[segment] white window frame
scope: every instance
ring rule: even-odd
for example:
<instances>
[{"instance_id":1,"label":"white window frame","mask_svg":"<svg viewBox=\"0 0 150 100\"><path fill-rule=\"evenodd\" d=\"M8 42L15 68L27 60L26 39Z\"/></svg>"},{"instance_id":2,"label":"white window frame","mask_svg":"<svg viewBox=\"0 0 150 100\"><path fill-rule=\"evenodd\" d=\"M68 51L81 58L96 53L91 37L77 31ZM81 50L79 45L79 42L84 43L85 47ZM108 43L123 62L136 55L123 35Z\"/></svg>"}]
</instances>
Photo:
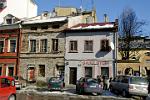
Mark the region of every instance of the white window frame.
<instances>
[{"instance_id":1,"label":"white window frame","mask_svg":"<svg viewBox=\"0 0 150 100\"><path fill-rule=\"evenodd\" d=\"M10 38L8 41L8 51L9 53L11 48L10 47L10 40L16 40L16 42L15 53L17 50L17 39L15 38ZM13 52L12 51L12 53L13 53Z\"/></svg>"},{"instance_id":2,"label":"white window frame","mask_svg":"<svg viewBox=\"0 0 150 100\"><path fill-rule=\"evenodd\" d=\"M10 70L7 70L11 67L13 67L14 68L13 73L13 77L14 75L15 65L16 64L7 64L6 67L6 75L7 77L9 72L8 71Z\"/></svg>"},{"instance_id":3,"label":"white window frame","mask_svg":"<svg viewBox=\"0 0 150 100\"><path fill-rule=\"evenodd\" d=\"M42 38L44 39L40 39L39 42L39 52L45 53L48 52L48 39L46 38ZM43 40L47 40L46 49L45 47L46 51L47 52L42 52L41 49L41 41Z\"/></svg>"},{"instance_id":4,"label":"white window frame","mask_svg":"<svg viewBox=\"0 0 150 100\"><path fill-rule=\"evenodd\" d=\"M0 41L3 41L4 42L3 51L1 52L4 52L5 44L5 39L0 39Z\"/></svg>"}]
</instances>

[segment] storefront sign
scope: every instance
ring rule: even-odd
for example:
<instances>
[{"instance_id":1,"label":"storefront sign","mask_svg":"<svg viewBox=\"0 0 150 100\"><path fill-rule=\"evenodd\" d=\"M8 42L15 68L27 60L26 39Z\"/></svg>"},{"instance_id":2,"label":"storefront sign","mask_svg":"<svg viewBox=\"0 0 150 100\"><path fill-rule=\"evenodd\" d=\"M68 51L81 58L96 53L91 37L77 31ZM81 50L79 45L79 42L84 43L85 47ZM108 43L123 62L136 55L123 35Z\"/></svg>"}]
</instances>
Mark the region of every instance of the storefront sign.
<instances>
[{"instance_id":1,"label":"storefront sign","mask_svg":"<svg viewBox=\"0 0 150 100\"><path fill-rule=\"evenodd\" d=\"M97 65L104 66L109 65L109 62L107 61L100 61L88 60L84 60L86 61L82 61L82 65Z\"/></svg>"}]
</instances>

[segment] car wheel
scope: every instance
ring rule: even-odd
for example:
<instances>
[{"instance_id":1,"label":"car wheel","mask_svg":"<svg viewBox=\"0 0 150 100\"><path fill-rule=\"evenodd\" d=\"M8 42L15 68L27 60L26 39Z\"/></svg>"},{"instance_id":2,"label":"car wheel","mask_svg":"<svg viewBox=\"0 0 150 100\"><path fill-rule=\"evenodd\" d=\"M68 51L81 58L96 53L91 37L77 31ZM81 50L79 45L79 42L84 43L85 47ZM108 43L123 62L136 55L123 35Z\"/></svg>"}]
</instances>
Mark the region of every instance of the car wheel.
<instances>
[{"instance_id":1,"label":"car wheel","mask_svg":"<svg viewBox=\"0 0 150 100\"><path fill-rule=\"evenodd\" d=\"M114 91L111 85L109 88L110 92L112 92L113 94Z\"/></svg>"},{"instance_id":2,"label":"car wheel","mask_svg":"<svg viewBox=\"0 0 150 100\"><path fill-rule=\"evenodd\" d=\"M129 92L126 92L124 89L122 92L122 96L125 97L129 97L131 96L127 93Z\"/></svg>"},{"instance_id":3,"label":"car wheel","mask_svg":"<svg viewBox=\"0 0 150 100\"><path fill-rule=\"evenodd\" d=\"M64 90L62 89L59 91L64 92Z\"/></svg>"},{"instance_id":4,"label":"car wheel","mask_svg":"<svg viewBox=\"0 0 150 100\"><path fill-rule=\"evenodd\" d=\"M16 96L15 95L11 95L8 99L9 100L16 100Z\"/></svg>"},{"instance_id":5,"label":"car wheel","mask_svg":"<svg viewBox=\"0 0 150 100\"><path fill-rule=\"evenodd\" d=\"M79 94L83 94L84 91L83 88L80 88L79 90Z\"/></svg>"}]
</instances>

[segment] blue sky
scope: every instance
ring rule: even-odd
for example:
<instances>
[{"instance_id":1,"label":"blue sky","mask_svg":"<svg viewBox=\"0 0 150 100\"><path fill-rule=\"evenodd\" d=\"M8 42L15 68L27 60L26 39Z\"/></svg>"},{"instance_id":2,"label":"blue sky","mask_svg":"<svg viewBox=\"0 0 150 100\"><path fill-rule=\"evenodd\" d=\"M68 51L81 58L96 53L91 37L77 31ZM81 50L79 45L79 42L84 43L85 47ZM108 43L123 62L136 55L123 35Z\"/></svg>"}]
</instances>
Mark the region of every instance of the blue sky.
<instances>
[{"instance_id":1,"label":"blue sky","mask_svg":"<svg viewBox=\"0 0 150 100\"><path fill-rule=\"evenodd\" d=\"M120 15L124 8L130 7L131 8L134 10L139 20L143 20L147 22L147 26L146 24L143 28L143 34L148 35L150 36L150 12L149 14L150 6L150 0L94 0L94 4L96 8L98 20L100 22L104 21L103 20L103 15L106 14L109 16L109 21L113 21L120 16ZM52 11L54 7L58 6L59 5L59 1L61 6L74 7L80 8L81 4L81 0L39 0L35 0L37 5L38 5L38 14L39 14L44 11ZM82 5L84 9L91 9L92 7L92 0L82 0L83 1Z\"/></svg>"}]
</instances>

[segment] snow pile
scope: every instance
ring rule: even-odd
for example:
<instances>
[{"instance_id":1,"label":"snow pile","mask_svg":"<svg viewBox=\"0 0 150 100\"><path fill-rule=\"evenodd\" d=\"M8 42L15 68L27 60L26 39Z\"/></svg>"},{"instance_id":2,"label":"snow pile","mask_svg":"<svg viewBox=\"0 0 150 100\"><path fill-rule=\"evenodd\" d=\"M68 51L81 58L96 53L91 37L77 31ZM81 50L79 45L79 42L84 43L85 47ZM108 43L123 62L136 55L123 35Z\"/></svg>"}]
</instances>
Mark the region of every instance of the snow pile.
<instances>
[{"instance_id":1,"label":"snow pile","mask_svg":"<svg viewBox=\"0 0 150 100\"><path fill-rule=\"evenodd\" d=\"M115 26L112 24L106 24L104 25L97 25L93 26L95 25L90 25L86 27L78 26L79 27L70 28L74 30L77 29L95 29L108 28L113 28Z\"/></svg>"}]
</instances>

